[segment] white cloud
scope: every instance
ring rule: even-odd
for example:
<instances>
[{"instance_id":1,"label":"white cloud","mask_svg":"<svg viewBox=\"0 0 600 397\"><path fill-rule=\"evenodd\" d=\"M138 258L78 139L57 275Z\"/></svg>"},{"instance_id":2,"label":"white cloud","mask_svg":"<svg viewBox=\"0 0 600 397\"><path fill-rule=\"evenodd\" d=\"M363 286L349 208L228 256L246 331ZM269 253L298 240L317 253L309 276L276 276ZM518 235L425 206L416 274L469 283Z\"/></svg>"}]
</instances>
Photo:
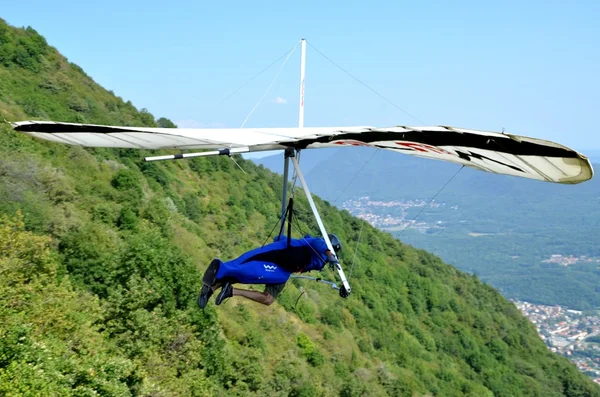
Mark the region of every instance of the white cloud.
<instances>
[{"instance_id":1,"label":"white cloud","mask_svg":"<svg viewBox=\"0 0 600 397\"><path fill-rule=\"evenodd\" d=\"M276 104L287 104L287 99L286 99L282 97L276 97L273 102Z\"/></svg>"}]
</instances>

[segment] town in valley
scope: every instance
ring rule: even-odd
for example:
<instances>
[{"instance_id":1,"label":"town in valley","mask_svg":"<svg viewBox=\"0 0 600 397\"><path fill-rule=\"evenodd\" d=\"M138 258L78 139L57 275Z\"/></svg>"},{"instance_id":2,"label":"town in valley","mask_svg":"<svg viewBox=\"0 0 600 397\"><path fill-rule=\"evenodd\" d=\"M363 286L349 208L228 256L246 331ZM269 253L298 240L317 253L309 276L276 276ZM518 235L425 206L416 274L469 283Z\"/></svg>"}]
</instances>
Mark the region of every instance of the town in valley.
<instances>
[{"instance_id":1,"label":"town in valley","mask_svg":"<svg viewBox=\"0 0 600 397\"><path fill-rule=\"evenodd\" d=\"M566 357L576 365L580 371L593 378L595 382L600 384L600 317L597 312L589 313L570 309L560 306L551 306L511 300L519 309L535 326L539 335L551 351Z\"/></svg>"},{"instance_id":2,"label":"town in valley","mask_svg":"<svg viewBox=\"0 0 600 397\"><path fill-rule=\"evenodd\" d=\"M430 229L443 229L443 221L438 221L432 224L428 222L412 220L408 220L409 209L436 208L444 207L448 204L442 202L440 203L433 201L429 203L423 199L409 200L397 200L389 201L372 199L367 196L356 199L346 200L341 207L355 216L366 221L373 226L385 231L391 232L400 231L408 227L424 232ZM453 206L449 209L458 209L458 206Z\"/></svg>"}]
</instances>

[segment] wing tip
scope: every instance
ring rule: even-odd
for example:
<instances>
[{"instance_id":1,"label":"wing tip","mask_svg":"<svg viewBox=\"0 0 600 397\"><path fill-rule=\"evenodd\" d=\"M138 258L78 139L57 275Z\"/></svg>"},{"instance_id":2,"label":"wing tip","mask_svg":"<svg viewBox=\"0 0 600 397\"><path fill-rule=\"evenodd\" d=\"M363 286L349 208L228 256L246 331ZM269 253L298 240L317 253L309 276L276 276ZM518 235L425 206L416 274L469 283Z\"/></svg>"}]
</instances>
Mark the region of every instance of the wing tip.
<instances>
[{"instance_id":1,"label":"wing tip","mask_svg":"<svg viewBox=\"0 0 600 397\"><path fill-rule=\"evenodd\" d=\"M591 163L588 158L582 155L578 159L580 163L580 168L581 166L580 172L576 175L571 176L555 181L562 184L579 184L593 179L594 175L594 171L593 167Z\"/></svg>"}]
</instances>

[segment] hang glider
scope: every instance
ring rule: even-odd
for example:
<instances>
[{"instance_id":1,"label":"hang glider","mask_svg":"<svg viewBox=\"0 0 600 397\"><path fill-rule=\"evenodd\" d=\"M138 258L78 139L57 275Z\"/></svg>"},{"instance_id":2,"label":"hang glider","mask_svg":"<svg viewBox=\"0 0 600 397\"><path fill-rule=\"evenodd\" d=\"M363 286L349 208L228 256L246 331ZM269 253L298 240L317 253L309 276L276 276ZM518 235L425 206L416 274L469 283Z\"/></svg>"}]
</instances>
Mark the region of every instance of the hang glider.
<instances>
[{"instance_id":1,"label":"hang glider","mask_svg":"<svg viewBox=\"0 0 600 397\"><path fill-rule=\"evenodd\" d=\"M375 128L366 126L340 127L203 129L127 127L53 122L49 121L23 121L11 123L15 130L46 140L72 145L95 147L150 149L216 149L220 151L209 154L232 154L285 149L291 148L296 150L350 146L362 146L390 150L400 153L457 163L484 171L564 184L577 184L593 178L593 169L587 157L565 146L549 141L510 134L440 126ZM187 155L173 155L155 159L182 158Z\"/></svg>"},{"instance_id":2,"label":"hang glider","mask_svg":"<svg viewBox=\"0 0 600 397\"><path fill-rule=\"evenodd\" d=\"M146 149L152 150L165 149L180 150L179 154L146 157L146 161L171 160L204 156L225 155L276 150L284 150L284 170L281 202L280 237L289 211L287 234L291 236L292 207L295 182L299 180L329 251L335 252L299 165L298 155L305 149L361 146L389 150L410 155L456 163L491 173L504 174L562 184L577 184L593 178L593 169L587 157L565 146L549 141L517 135L440 126L375 128L367 126L304 128L304 110L306 41L302 39L299 110L298 128L176 129L79 124L47 121L24 121L11 123L14 129L38 138L70 145L93 147ZM340 288L334 283L329 283L345 298L349 296L351 287L338 260L335 268L342 282ZM289 203L286 207L288 189L288 175L291 161L294 174ZM187 150L206 150L199 153L191 153Z\"/></svg>"}]
</instances>

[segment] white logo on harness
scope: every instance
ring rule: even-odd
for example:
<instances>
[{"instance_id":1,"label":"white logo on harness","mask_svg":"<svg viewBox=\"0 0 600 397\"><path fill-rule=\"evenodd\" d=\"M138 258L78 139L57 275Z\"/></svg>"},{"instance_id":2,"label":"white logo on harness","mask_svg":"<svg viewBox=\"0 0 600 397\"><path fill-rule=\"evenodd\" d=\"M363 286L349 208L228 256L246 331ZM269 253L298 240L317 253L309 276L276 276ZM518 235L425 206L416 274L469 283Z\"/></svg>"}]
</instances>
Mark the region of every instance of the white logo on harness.
<instances>
[{"instance_id":1,"label":"white logo on harness","mask_svg":"<svg viewBox=\"0 0 600 397\"><path fill-rule=\"evenodd\" d=\"M263 265L266 271L269 272L274 272L277 267L278 266L263 264L265 265Z\"/></svg>"}]
</instances>

